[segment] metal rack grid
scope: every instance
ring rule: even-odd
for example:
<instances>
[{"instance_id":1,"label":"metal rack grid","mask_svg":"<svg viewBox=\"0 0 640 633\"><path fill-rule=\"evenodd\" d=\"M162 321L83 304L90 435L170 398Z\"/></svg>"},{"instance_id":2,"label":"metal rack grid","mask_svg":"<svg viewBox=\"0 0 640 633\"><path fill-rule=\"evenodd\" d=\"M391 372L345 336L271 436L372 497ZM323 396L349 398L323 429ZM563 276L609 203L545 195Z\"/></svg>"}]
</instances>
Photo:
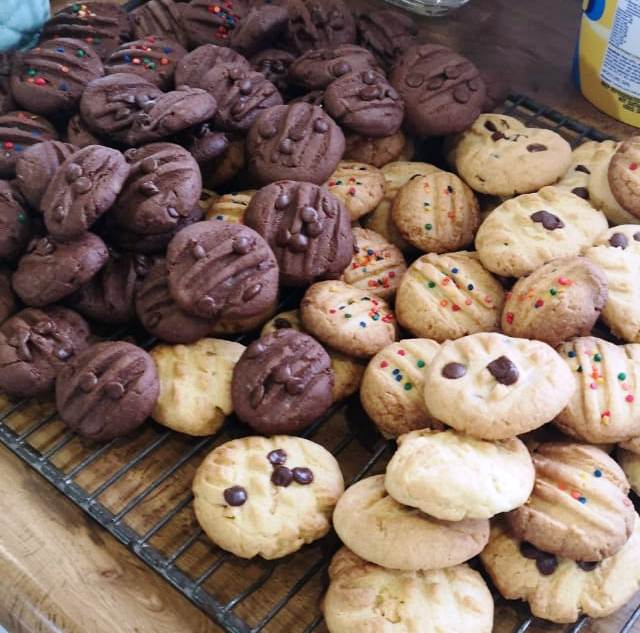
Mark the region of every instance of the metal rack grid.
<instances>
[{"instance_id":1,"label":"metal rack grid","mask_svg":"<svg viewBox=\"0 0 640 633\"><path fill-rule=\"evenodd\" d=\"M286 607L294 610L294 620L286 625L294 633L309 633L320 630L322 621L318 606L326 581L324 572L339 544L334 534L306 547L299 553L276 561L243 561L212 547L192 517L190 483L193 471L210 448L248 431L231 418L215 436L191 439L150 423L132 438L114 440L103 445L88 444L63 427L50 403L0 400L0 441L117 538L123 544L230 633L253 633L283 630L282 615ZM335 406L301 435L323 443L339 460L349 483L382 469L392 451L392 443L382 439L360 409L356 397ZM511 96L502 110L528 124L551 128L563 134L574 146L585 140L605 140L606 135L522 96ZM505 605L512 611L513 633L524 633L536 623L523 603L509 603L496 596L499 608ZM146 334L128 329L111 333L111 338L130 338L147 348L155 343ZM640 622L640 604L618 633L631 633ZM269 603L255 599L270 584L278 590L279 599ZM552 630L579 633L589 625L588 617L574 624ZM294 294L286 298L280 309L294 308L300 297ZM215 582L215 575L230 566L238 573L228 573L224 582ZM168 453L172 458L165 461L153 458ZM244 343L251 337L236 337ZM89 480L84 475L94 471Z\"/></svg>"}]
</instances>

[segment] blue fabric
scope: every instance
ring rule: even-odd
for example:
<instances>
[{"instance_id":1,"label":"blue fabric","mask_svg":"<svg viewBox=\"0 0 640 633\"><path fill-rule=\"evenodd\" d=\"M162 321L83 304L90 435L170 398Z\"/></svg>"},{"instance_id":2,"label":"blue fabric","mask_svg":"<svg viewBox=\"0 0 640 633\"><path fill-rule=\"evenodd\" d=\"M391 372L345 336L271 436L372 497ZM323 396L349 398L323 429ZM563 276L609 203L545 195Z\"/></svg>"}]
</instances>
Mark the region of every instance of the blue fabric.
<instances>
[{"instance_id":1,"label":"blue fabric","mask_svg":"<svg viewBox=\"0 0 640 633\"><path fill-rule=\"evenodd\" d=\"M17 48L26 48L34 45L41 27L50 15L49 0L0 0L0 51L5 51Z\"/></svg>"}]
</instances>

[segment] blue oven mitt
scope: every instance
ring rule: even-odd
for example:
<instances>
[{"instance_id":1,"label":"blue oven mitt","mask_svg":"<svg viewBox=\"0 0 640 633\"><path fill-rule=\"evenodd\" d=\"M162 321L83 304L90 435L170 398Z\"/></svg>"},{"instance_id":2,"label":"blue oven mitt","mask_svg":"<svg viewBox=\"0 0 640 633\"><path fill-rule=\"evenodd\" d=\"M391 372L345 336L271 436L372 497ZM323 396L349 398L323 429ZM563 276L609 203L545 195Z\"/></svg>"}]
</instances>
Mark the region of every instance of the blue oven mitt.
<instances>
[{"instance_id":1,"label":"blue oven mitt","mask_svg":"<svg viewBox=\"0 0 640 633\"><path fill-rule=\"evenodd\" d=\"M0 0L0 51L5 51L17 48L27 48L34 45L43 24L50 16L50 9L48 0Z\"/></svg>"}]
</instances>

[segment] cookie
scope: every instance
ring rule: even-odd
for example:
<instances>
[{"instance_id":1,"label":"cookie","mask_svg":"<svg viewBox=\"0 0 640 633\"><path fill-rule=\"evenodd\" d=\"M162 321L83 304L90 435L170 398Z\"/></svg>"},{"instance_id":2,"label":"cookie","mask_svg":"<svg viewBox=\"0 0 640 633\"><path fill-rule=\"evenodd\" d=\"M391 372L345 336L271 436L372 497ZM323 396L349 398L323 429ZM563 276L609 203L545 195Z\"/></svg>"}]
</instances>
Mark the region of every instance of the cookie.
<instances>
[{"instance_id":1,"label":"cookie","mask_svg":"<svg viewBox=\"0 0 640 633\"><path fill-rule=\"evenodd\" d=\"M250 65L244 56L230 48L207 43L194 49L181 59L177 64L175 72L175 86L185 85L202 88L205 75L216 66L227 65L246 70L250 70Z\"/></svg>"},{"instance_id":2,"label":"cookie","mask_svg":"<svg viewBox=\"0 0 640 633\"><path fill-rule=\"evenodd\" d=\"M143 38L125 43L112 52L104 64L105 74L124 73L130 73L138 75L162 89L167 90L174 86L174 72L179 61L187 55L187 51L177 42L167 37L150 35Z\"/></svg>"},{"instance_id":3,"label":"cookie","mask_svg":"<svg viewBox=\"0 0 640 633\"><path fill-rule=\"evenodd\" d=\"M189 314L181 309L170 294L168 286L166 264L165 259L156 262L147 274L135 293L135 308L138 318L143 326L148 332L162 341L172 344L184 344L193 343L205 337L211 330L211 322Z\"/></svg>"},{"instance_id":4,"label":"cookie","mask_svg":"<svg viewBox=\"0 0 640 633\"><path fill-rule=\"evenodd\" d=\"M371 165L380 168L387 164L401 159L402 154L406 151L408 141L402 131L399 131L388 137L377 138L365 137L352 133L347 134L345 138L345 143L344 160L356 161ZM411 156L405 160L411 160Z\"/></svg>"},{"instance_id":5,"label":"cookie","mask_svg":"<svg viewBox=\"0 0 640 633\"><path fill-rule=\"evenodd\" d=\"M618 448L616 455L616 457L628 480L633 491L637 494L640 489L640 457L637 453Z\"/></svg>"},{"instance_id":6,"label":"cookie","mask_svg":"<svg viewBox=\"0 0 640 633\"><path fill-rule=\"evenodd\" d=\"M340 401L356 392L360 385L365 368L363 362L329 348L324 348L330 359L334 380L332 393L334 402ZM304 332L303 327L298 310L290 310L276 315L264 325L261 331L262 337L281 329L291 329L295 331Z\"/></svg>"},{"instance_id":7,"label":"cookie","mask_svg":"<svg viewBox=\"0 0 640 633\"><path fill-rule=\"evenodd\" d=\"M557 181L567 170L571 163L571 146L559 134L547 129L527 127L517 119L501 114L481 114L470 127L452 140L451 156L458 175L476 192L505 197L536 191Z\"/></svg>"},{"instance_id":8,"label":"cookie","mask_svg":"<svg viewBox=\"0 0 640 633\"><path fill-rule=\"evenodd\" d=\"M514 537L528 542L545 552L579 561L600 561L616 554L625 544L633 532L636 514L628 495L630 485L618 464L602 450L585 444L547 443L538 447L532 455L536 473L536 482L531 496L526 504L508 514L507 519Z\"/></svg>"},{"instance_id":9,"label":"cookie","mask_svg":"<svg viewBox=\"0 0 640 633\"><path fill-rule=\"evenodd\" d=\"M344 136L341 130L322 108L304 103L298 103L287 106L276 106L262 113L251 126L247 139L248 166L253 176L263 184L283 179L298 180L307 180L319 185L325 182L335 170L342 157L344 149Z\"/></svg>"},{"instance_id":10,"label":"cookie","mask_svg":"<svg viewBox=\"0 0 640 633\"><path fill-rule=\"evenodd\" d=\"M22 310L5 321L0 328L0 389L12 397L33 397L48 394L53 388L57 376L67 362L87 347L90 334L89 327L82 317L73 311L57 306L52 306L42 310L30 308Z\"/></svg>"},{"instance_id":11,"label":"cookie","mask_svg":"<svg viewBox=\"0 0 640 633\"><path fill-rule=\"evenodd\" d=\"M288 3L289 15L288 34L296 48L302 53L310 49L325 48L332 48L338 45L354 43L356 39L355 21L349 7L341 0L329 0L319 3L314 0L293 0Z\"/></svg>"},{"instance_id":12,"label":"cookie","mask_svg":"<svg viewBox=\"0 0 640 633\"><path fill-rule=\"evenodd\" d=\"M608 297L608 283L604 271L585 257L565 257L555 259L535 270L529 276L519 279L507 295L502 314L501 323L503 332L509 336L541 340L553 346L576 336L588 336L600 315Z\"/></svg>"},{"instance_id":13,"label":"cookie","mask_svg":"<svg viewBox=\"0 0 640 633\"><path fill-rule=\"evenodd\" d=\"M289 181L280 181L261 188L253 197L245 212L244 223L260 234L273 250L279 265L281 284L288 286L307 285L318 279L335 278L347 267L353 253L353 237L348 213L340 201L322 188L310 183Z\"/></svg>"},{"instance_id":14,"label":"cookie","mask_svg":"<svg viewBox=\"0 0 640 633\"><path fill-rule=\"evenodd\" d=\"M565 190L555 187L545 187L537 193L521 195L506 201L494 210L484 221L477 232L475 241L478 254L484 266L497 275L520 277L528 274L553 259L560 257L582 255L607 227L606 217L586 201Z\"/></svg>"},{"instance_id":15,"label":"cookie","mask_svg":"<svg viewBox=\"0 0 640 633\"><path fill-rule=\"evenodd\" d=\"M100 139L91 131L89 129L82 119L79 113L75 113L69 120L67 125L66 136L66 141L79 149L90 145L101 144Z\"/></svg>"},{"instance_id":16,"label":"cookie","mask_svg":"<svg viewBox=\"0 0 640 633\"><path fill-rule=\"evenodd\" d=\"M324 281L312 285L305 294L300 306L300 313L305 329L324 344L352 357L361 358L369 358L397 339L398 334L393 313L385 300L338 281Z\"/></svg>"},{"instance_id":17,"label":"cookie","mask_svg":"<svg viewBox=\"0 0 640 633\"><path fill-rule=\"evenodd\" d=\"M415 45L417 37L417 30L415 22L407 13L391 9L379 9L375 10L368 10L360 14L356 20L359 42L374 53L385 69L390 70L394 65L403 52Z\"/></svg>"},{"instance_id":18,"label":"cookie","mask_svg":"<svg viewBox=\"0 0 640 633\"><path fill-rule=\"evenodd\" d=\"M555 422L562 432L581 441L597 444L625 441L640 435L640 345L618 345L593 337L588 336L571 340L559 346L558 351L576 378L577 388L567 406L556 418Z\"/></svg>"},{"instance_id":19,"label":"cookie","mask_svg":"<svg viewBox=\"0 0 640 633\"><path fill-rule=\"evenodd\" d=\"M159 379L153 359L141 348L123 341L98 342L73 357L58 375L56 382L56 405L62 421L81 436L94 441L105 441L128 434L143 424L154 408L159 392Z\"/></svg>"},{"instance_id":20,"label":"cookie","mask_svg":"<svg viewBox=\"0 0 640 633\"><path fill-rule=\"evenodd\" d=\"M435 518L451 521L460 521L464 519L486 519L519 507L527 501L533 489L535 477L535 470L528 450L524 443L516 438L495 442L481 440L450 430L443 431L426 429L413 431L398 438L398 449L388 464L384 482L387 492L398 502L411 507L417 508Z\"/></svg>"},{"instance_id":21,"label":"cookie","mask_svg":"<svg viewBox=\"0 0 640 633\"><path fill-rule=\"evenodd\" d=\"M181 221L191 215L198 202L202 185L200 170L194 158L183 148L173 143L151 143L137 149L126 150L125 157L130 167L129 175L112 211L113 216L121 227L143 235L155 235L175 230Z\"/></svg>"},{"instance_id":22,"label":"cookie","mask_svg":"<svg viewBox=\"0 0 640 633\"><path fill-rule=\"evenodd\" d=\"M8 181L0 181L0 259L11 264L15 263L25 252L34 232L33 222L30 217L24 200L20 194L12 187Z\"/></svg>"},{"instance_id":23,"label":"cookie","mask_svg":"<svg viewBox=\"0 0 640 633\"><path fill-rule=\"evenodd\" d=\"M275 86L281 94L286 99L290 92L289 77L289 68L296 58L291 52L273 48L267 48L253 55L249 60L253 69L257 72L263 74L266 79Z\"/></svg>"},{"instance_id":24,"label":"cookie","mask_svg":"<svg viewBox=\"0 0 640 633\"><path fill-rule=\"evenodd\" d=\"M226 194L221 196L212 202L206 209L206 220L221 220L226 222L244 224L244 216L247 208L251 200L255 194L257 190L247 190Z\"/></svg>"},{"instance_id":25,"label":"cookie","mask_svg":"<svg viewBox=\"0 0 640 633\"><path fill-rule=\"evenodd\" d=\"M576 147L572 152L571 164L567 171L556 184L556 186L565 188L582 198L590 200L589 184L591 176L591 171L596 154L600 148L601 144L596 141L587 141Z\"/></svg>"},{"instance_id":26,"label":"cookie","mask_svg":"<svg viewBox=\"0 0 640 633\"><path fill-rule=\"evenodd\" d=\"M27 249L27 253L20 259L12 280L13 288L22 301L29 306L40 307L56 302L71 294L89 281L102 267L108 259L107 249L103 241L95 234L87 232L80 237L70 242L60 242L50 237L34 239Z\"/></svg>"},{"instance_id":27,"label":"cookie","mask_svg":"<svg viewBox=\"0 0 640 633\"><path fill-rule=\"evenodd\" d=\"M398 631L446 631L450 633L491 633L493 626L493 598L481 575L464 564L441 570L421 571L403 571L387 569L367 562L344 547L334 555L329 570L330 584L321 606L327 628L332 633L366 633L373 630L385 631L391 626ZM424 600L426 595L430 596L428 603Z\"/></svg>"},{"instance_id":28,"label":"cookie","mask_svg":"<svg viewBox=\"0 0 640 633\"><path fill-rule=\"evenodd\" d=\"M238 24L248 13L250 3L246 0L228 0L211 3L211 0L193 0L180 8L182 23L188 35L190 48L198 47L202 45L211 43L222 46L228 46L233 32L237 28Z\"/></svg>"},{"instance_id":29,"label":"cookie","mask_svg":"<svg viewBox=\"0 0 640 633\"><path fill-rule=\"evenodd\" d=\"M45 141L56 140L58 135L54 127L43 117L24 111L14 111L0 116L0 174L1 178L13 178L15 174L15 168L17 159L23 151L32 145Z\"/></svg>"},{"instance_id":30,"label":"cookie","mask_svg":"<svg viewBox=\"0 0 640 633\"><path fill-rule=\"evenodd\" d=\"M363 479L349 487L338 501L333 518L335 530L343 543L357 555L367 561L386 568L409 571L443 569L463 563L481 552L489 539L489 521L481 519L468 519L457 522L447 522L430 517L416 509L401 505L388 494L384 487L384 475L377 475Z\"/></svg>"},{"instance_id":31,"label":"cookie","mask_svg":"<svg viewBox=\"0 0 640 633\"><path fill-rule=\"evenodd\" d=\"M450 134L462 131L469 127L480 113L486 94L485 86L475 65L466 58L446 47L434 44L424 44L419 46L415 46L404 52L397 61L390 75L390 82L405 102L406 124L415 135L422 136L433 136Z\"/></svg>"},{"instance_id":32,"label":"cookie","mask_svg":"<svg viewBox=\"0 0 640 633\"><path fill-rule=\"evenodd\" d=\"M640 204L638 200L640 196L640 136L636 135L628 138L619 146L610 161L608 172L609 185L616 201L629 213L636 217L640 217Z\"/></svg>"},{"instance_id":33,"label":"cookie","mask_svg":"<svg viewBox=\"0 0 640 633\"><path fill-rule=\"evenodd\" d=\"M567 405L576 387L571 371L551 347L539 341L512 338L496 333L478 333L444 343L426 370L424 391L427 408L434 417L457 430L480 439L493 440L508 439L539 427L551 420Z\"/></svg>"},{"instance_id":34,"label":"cookie","mask_svg":"<svg viewBox=\"0 0 640 633\"><path fill-rule=\"evenodd\" d=\"M371 52L365 48L351 44L345 44L336 47L313 49L307 51L295 60L289 68L289 81L307 90L322 90L326 88L337 79L352 72L364 71L377 68L378 65L375 58Z\"/></svg>"},{"instance_id":35,"label":"cookie","mask_svg":"<svg viewBox=\"0 0 640 633\"><path fill-rule=\"evenodd\" d=\"M231 380L234 367L245 349L240 343L210 338L203 338L197 342L187 345L157 345L151 350L150 354L156 366L160 385L158 399L151 415L160 424L179 432L194 436L204 436L213 434L221 427L225 419L233 410L231 398Z\"/></svg>"},{"instance_id":36,"label":"cookie","mask_svg":"<svg viewBox=\"0 0 640 633\"><path fill-rule=\"evenodd\" d=\"M64 240L79 238L107 211L111 208L123 187L129 173L129 165L123 156L119 151L98 145L91 145L72 153L56 171L45 192L42 207L45 224L50 235L57 239Z\"/></svg>"},{"instance_id":37,"label":"cookie","mask_svg":"<svg viewBox=\"0 0 640 633\"><path fill-rule=\"evenodd\" d=\"M40 210L40 203L47 187L57 170L67 158L80 148L71 144L58 141L44 141L28 148L18 156L16 163L16 181L21 193L33 209Z\"/></svg>"},{"instance_id":38,"label":"cookie","mask_svg":"<svg viewBox=\"0 0 640 633\"><path fill-rule=\"evenodd\" d=\"M507 599L527 601L534 616L561 623L575 622L583 615L595 618L605 617L627 604L638 589L640 582L640 521L636 520L636 526L633 534L625 546L615 555L597 564L561 558L542 552L528 543L519 541L510 534L502 521L496 523L493 527L489 544L481 555L484 566L500 593Z\"/></svg>"},{"instance_id":39,"label":"cookie","mask_svg":"<svg viewBox=\"0 0 640 633\"><path fill-rule=\"evenodd\" d=\"M246 164L245 147L245 141L244 137L229 137L229 143L224 153L218 158L205 166L201 168L204 183L211 188L215 188L224 185L234 178L244 169Z\"/></svg>"},{"instance_id":40,"label":"cookie","mask_svg":"<svg viewBox=\"0 0 640 633\"><path fill-rule=\"evenodd\" d=\"M286 5L272 4L268 2L261 5L252 7L249 11L239 22L231 34L230 41L230 46L247 57L276 43L285 35L288 22L288 11Z\"/></svg>"},{"instance_id":41,"label":"cookie","mask_svg":"<svg viewBox=\"0 0 640 633\"><path fill-rule=\"evenodd\" d=\"M455 174L439 171L422 177L415 177L401 187L393 201L392 210L392 219L403 238L415 247L423 251L440 253L456 251L470 244L480 223L479 205L472 190Z\"/></svg>"},{"instance_id":42,"label":"cookie","mask_svg":"<svg viewBox=\"0 0 640 633\"><path fill-rule=\"evenodd\" d=\"M427 410L424 401L423 390L424 376L427 366L435 355L439 347L437 342L427 339L404 339L383 348L371 359L364 374L360 390L360 400L366 412L385 437L396 437L417 429L436 426L437 423Z\"/></svg>"},{"instance_id":43,"label":"cookie","mask_svg":"<svg viewBox=\"0 0 640 633\"><path fill-rule=\"evenodd\" d=\"M90 82L83 93L80 102L80 112L82 119L93 133L123 144L127 144L130 129L139 114L143 113L145 107L152 107L155 100L163 95L159 88L152 83L137 75L130 73L115 73Z\"/></svg>"},{"instance_id":44,"label":"cookie","mask_svg":"<svg viewBox=\"0 0 640 633\"><path fill-rule=\"evenodd\" d=\"M178 43L186 49L189 43L189 39L182 18L182 5L170 0L148 0L129 13L131 25L135 38L140 39L152 36L168 38ZM182 82L178 83L174 85L182 85Z\"/></svg>"},{"instance_id":45,"label":"cookie","mask_svg":"<svg viewBox=\"0 0 640 633\"><path fill-rule=\"evenodd\" d=\"M179 142L193 157L200 165L206 168L214 161L223 157L229 147L230 143L229 137L226 133L213 130L211 122L204 122L189 128L179 135Z\"/></svg>"},{"instance_id":46,"label":"cookie","mask_svg":"<svg viewBox=\"0 0 640 633\"><path fill-rule=\"evenodd\" d=\"M217 109L214 119L214 123L217 129L230 132L245 132L262 113L275 106L279 106L283 103L282 98L276 87L267 80L263 74L242 66L230 64L219 64L207 72L202 81L202 85L215 99L217 103Z\"/></svg>"},{"instance_id":47,"label":"cookie","mask_svg":"<svg viewBox=\"0 0 640 633\"><path fill-rule=\"evenodd\" d=\"M113 50L123 42L130 41L131 29L128 16L124 9L115 2L84 2L70 4L59 11L44 24L41 39L46 40L53 38L73 38L84 41L92 47L101 59L106 59Z\"/></svg>"},{"instance_id":48,"label":"cookie","mask_svg":"<svg viewBox=\"0 0 640 633\"><path fill-rule=\"evenodd\" d=\"M235 367L231 390L233 405L239 419L247 424L256 432L267 434L296 432L302 430L326 412L332 402L333 376L329 357L321 345L308 335L285 327L250 344Z\"/></svg>"},{"instance_id":49,"label":"cookie","mask_svg":"<svg viewBox=\"0 0 640 633\"><path fill-rule=\"evenodd\" d=\"M498 330L504 294L501 284L482 266L475 253L463 252L438 255L432 253L422 256L413 263L401 280L396 297L396 315L400 324L414 335L442 342L478 332Z\"/></svg>"},{"instance_id":50,"label":"cookie","mask_svg":"<svg viewBox=\"0 0 640 633\"><path fill-rule=\"evenodd\" d=\"M233 440L215 448L204 460L196 473L193 485L195 515L202 528L215 544L239 557L248 559L258 555L266 559L276 559L291 553L327 534L330 529L333 509L344 488L342 473L336 459L320 445L302 438L283 436L275 436L270 438L250 437Z\"/></svg>"},{"instance_id":51,"label":"cookie","mask_svg":"<svg viewBox=\"0 0 640 633\"><path fill-rule=\"evenodd\" d=\"M180 231L171 241L167 250L168 283L171 295L182 309L195 316L213 321L234 319L241 320L257 316L269 309L276 299L278 290L278 267L275 256L265 241L253 230L245 226L218 221L197 223Z\"/></svg>"},{"instance_id":52,"label":"cookie","mask_svg":"<svg viewBox=\"0 0 640 633\"><path fill-rule=\"evenodd\" d=\"M388 300L393 298L407 268L406 263L401 251L394 245L387 242L384 238L373 231L357 227L352 230L355 241L355 252L350 263L344 271L340 279L349 285L365 291Z\"/></svg>"},{"instance_id":53,"label":"cookie","mask_svg":"<svg viewBox=\"0 0 640 633\"><path fill-rule=\"evenodd\" d=\"M11 286L11 270L4 267L0 267L0 324L4 323L10 316L16 312L18 308L16 299Z\"/></svg>"}]
</instances>

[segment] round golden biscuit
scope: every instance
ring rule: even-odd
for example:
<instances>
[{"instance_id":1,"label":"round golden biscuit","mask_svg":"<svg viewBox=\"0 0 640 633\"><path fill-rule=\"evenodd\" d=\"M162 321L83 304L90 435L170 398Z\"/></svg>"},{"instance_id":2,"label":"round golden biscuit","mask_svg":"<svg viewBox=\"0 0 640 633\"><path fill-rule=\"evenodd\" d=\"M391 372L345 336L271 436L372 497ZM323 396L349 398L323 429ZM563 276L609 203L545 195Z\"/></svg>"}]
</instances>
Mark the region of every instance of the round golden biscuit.
<instances>
[{"instance_id":1,"label":"round golden biscuit","mask_svg":"<svg viewBox=\"0 0 640 633\"><path fill-rule=\"evenodd\" d=\"M386 189L386 182L383 174L377 167L368 164L343 160L339 162L335 171L324 186L328 191L341 200L350 215L352 222L375 209L384 197Z\"/></svg>"},{"instance_id":2,"label":"round golden biscuit","mask_svg":"<svg viewBox=\"0 0 640 633\"><path fill-rule=\"evenodd\" d=\"M640 217L640 134L628 138L622 142L611 159L608 171L609 184L614 197L624 210L636 217Z\"/></svg>"},{"instance_id":3,"label":"round golden biscuit","mask_svg":"<svg viewBox=\"0 0 640 633\"><path fill-rule=\"evenodd\" d=\"M221 220L232 223L243 223L244 215L246 209L256 191L254 190L247 190L233 193L225 194L212 201L208 206L206 210L206 220Z\"/></svg>"}]
</instances>

